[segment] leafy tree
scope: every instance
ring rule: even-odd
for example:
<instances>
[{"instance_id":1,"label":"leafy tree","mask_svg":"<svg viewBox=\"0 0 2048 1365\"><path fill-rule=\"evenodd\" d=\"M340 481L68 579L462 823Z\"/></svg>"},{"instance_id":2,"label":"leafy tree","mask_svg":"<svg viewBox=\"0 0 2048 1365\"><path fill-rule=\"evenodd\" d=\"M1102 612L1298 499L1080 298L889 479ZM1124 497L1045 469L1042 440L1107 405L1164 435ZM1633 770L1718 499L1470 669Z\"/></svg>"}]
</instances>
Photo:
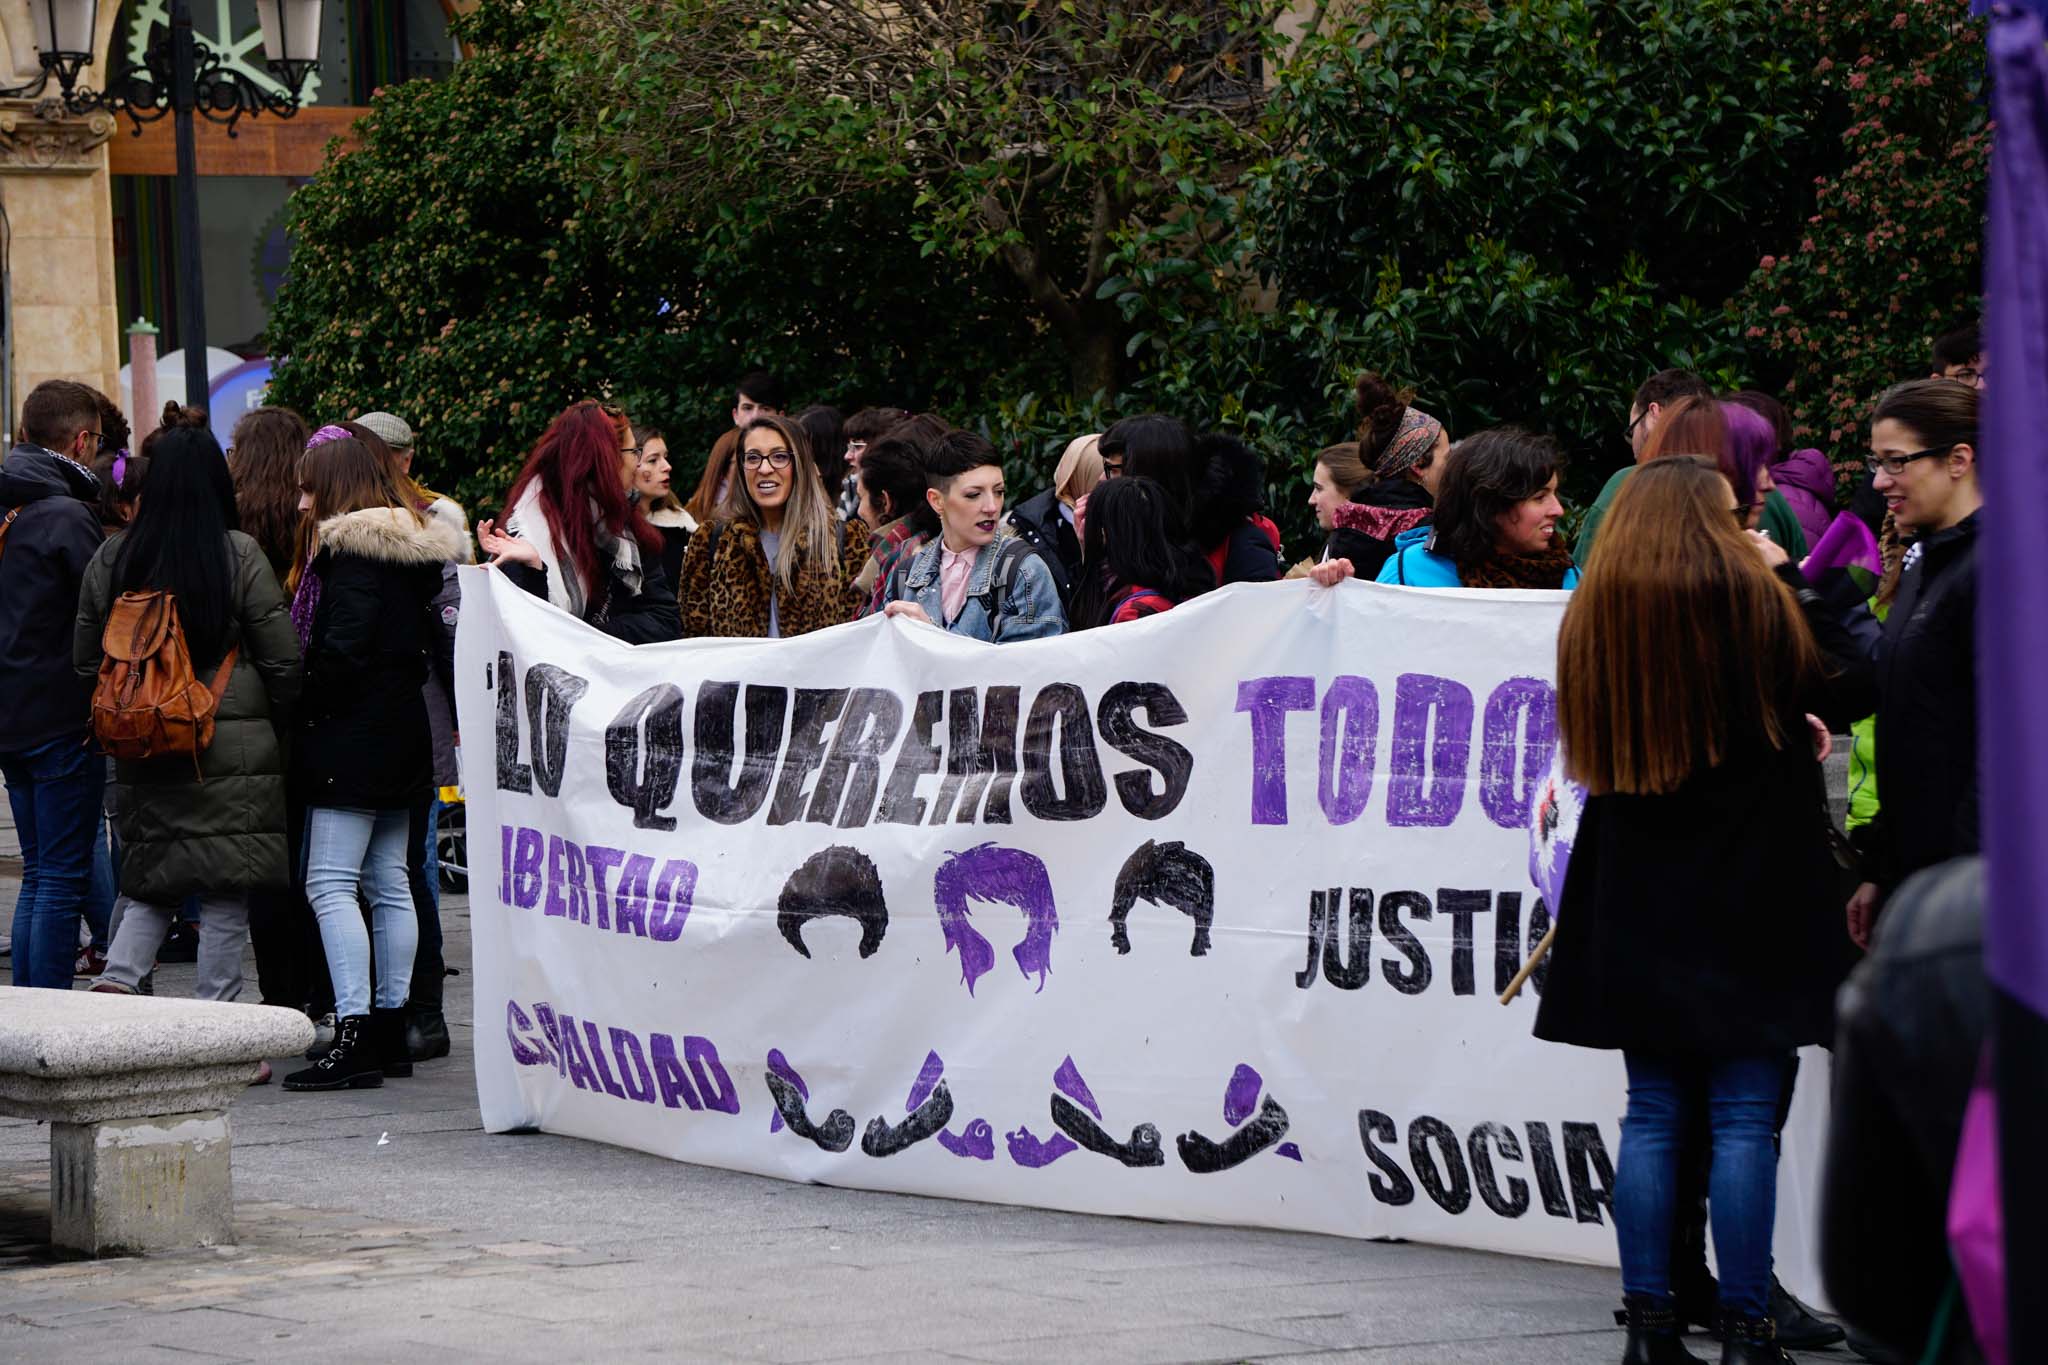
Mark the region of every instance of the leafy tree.
<instances>
[{"instance_id":1,"label":"leafy tree","mask_svg":"<svg viewBox=\"0 0 2048 1365\"><path fill-rule=\"evenodd\" d=\"M1100 291L1122 232L1158 220L1201 185L1228 183L1256 151L1264 100L1261 76L1287 6L1267 0L1104 0L971 4L941 0L588 0L564 11L558 38L576 82L616 97L586 102L576 136L604 186L647 229L725 221L750 234L777 217L858 196L902 190L912 197L899 225L924 253L970 267L992 262L1008 274L1065 356L1075 397L1114 390L1120 378L1121 317Z\"/></svg>"},{"instance_id":2,"label":"leafy tree","mask_svg":"<svg viewBox=\"0 0 2048 1365\"><path fill-rule=\"evenodd\" d=\"M727 423L734 378L752 367L774 370L797 396L847 404L888 401L966 412L984 401L983 386L1012 393L1039 381L1045 366L1022 303L1003 275L965 271L936 289L915 245L898 228L908 197L867 196L752 224L748 233L623 233L599 183L557 150L558 133L583 101L545 43L554 6L493 0L457 24L475 50L445 81L398 84L375 97L354 152L333 151L319 175L293 195L291 271L271 320L270 349L282 359L271 395L319 420L382 407L401 413L420 431L422 476L481 508L493 507L540 430L566 404L605 394L672 433L681 482Z\"/></svg>"},{"instance_id":3,"label":"leafy tree","mask_svg":"<svg viewBox=\"0 0 2048 1365\"><path fill-rule=\"evenodd\" d=\"M1755 245L1784 235L1809 212L1810 186L1834 153L1832 115L1808 75L1818 55L1816 30L1796 22L1779 0L1630 1L1534 0L1488 6L1380 0L1312 39L1279 74L1269 140L1290 150L1256 167L1246 179L1245 227L1284 312L1307 304L1307 332L1354 345L1349 357L1414 386L1459 432L1508 420L1539 425L1618 461L1627 395L1648 372L1679 363L1733 379L1741 364L1723 304L1753 270Z\"/></svg>"},{"instance_id":4,"label":"leafy tree","mask_svg":"<svg viewBox=\"0 0 2048 1365\"><path fill-rule=\"evenodd\" d=\"M1984 214L1989 144L1981 25L1970 17L1967 0L1920 0L1890 4L1831 2L1797 7L1819 33L1825 50L1809 78L1845 98L1851 118L1841 137L1842 168L1820 185L1815 212L1764 256L1740 299L1746 341L1760 368L1787 391L1799 438L1821 446L1852 471L1867 449L1867 417L1874 397L1891 383L1927 374L1931 339L1969 323L1979 312L1981 281L1979 245Z\"/></svg>"}]
</instances>

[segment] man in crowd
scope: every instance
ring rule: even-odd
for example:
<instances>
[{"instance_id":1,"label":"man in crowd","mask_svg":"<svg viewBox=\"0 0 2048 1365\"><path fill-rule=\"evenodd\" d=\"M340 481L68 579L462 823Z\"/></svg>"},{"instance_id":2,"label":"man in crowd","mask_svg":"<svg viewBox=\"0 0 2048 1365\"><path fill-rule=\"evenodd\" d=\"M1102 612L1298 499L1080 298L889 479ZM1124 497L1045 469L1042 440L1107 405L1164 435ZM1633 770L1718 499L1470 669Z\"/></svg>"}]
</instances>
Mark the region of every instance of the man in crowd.
<instances>
[{"instance_id":1,"label":"man in crowd","mask_svg":"<svg viewBox=\"0 0 2048 1365\"><path fill-rule=\"evenodd\" d=\"M84 570L103 540L96 508L100 485L89 469L102 440L99 394L84 384L52 379L34 388L21 412L20 441L0 465L0 698L0 765L22 849L23 875L12 924L13 985L70 990L104 779L104 766L89 742L89 689L72 668L72 640Z\"/></svg>"},{"instance_id":2,"label":"man in crowd","mask_svg":"<svg viewBox=\"0 0 2048 1365\"><path fill-rule=\"evenodd\" d=\"M1933 346L1930 376L1958 380L1981 390L1985 388L1985 357L1982 345L1980 328L1973 324L1938 338Z\"/></svg>"},{"instance_id":3,"label":"man in crowd","mask_svg":"<svg viewBox=\"0 0 2048 1365\"><path fill-rule=\"evenodd\" d=\"M1635 459L1640 462L1651 438L1663 418L1665 411L1682 398L1711 398L1711 388L1697 375L1681 369L1667 369L1654 374L1639 387L1632 402L1625 434ZM1574 559L1582 566L1586 563L1599 525L1608 507L1633 469L1633 464L1616 471L1608 480L1584 518L1574 550Z\"/></svg>"},{"instance_id":4,"label":"man in crowd","mask_svg":"<svg viewBox=\"0 0 2048 1365\"><path fill-rule=\"evenodd\" d=\"M786 407L786 399L783 388L777 380L765 372L756 370L747 374L738 381L732 417L734 426L743 429L758 416L784 415Z\"/></svg>"}]
</instances>

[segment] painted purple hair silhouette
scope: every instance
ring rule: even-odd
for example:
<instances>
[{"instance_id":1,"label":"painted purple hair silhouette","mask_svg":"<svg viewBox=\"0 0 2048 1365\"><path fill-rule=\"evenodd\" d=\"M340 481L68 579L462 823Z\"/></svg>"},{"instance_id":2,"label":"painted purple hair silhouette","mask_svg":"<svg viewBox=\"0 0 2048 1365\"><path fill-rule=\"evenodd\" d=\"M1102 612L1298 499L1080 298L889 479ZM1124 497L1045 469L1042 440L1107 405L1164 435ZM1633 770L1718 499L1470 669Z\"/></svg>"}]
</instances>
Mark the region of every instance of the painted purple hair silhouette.
<instances>
[{"instance_id":1,"label":"painted purple hair silhouette","mask_svg":"<svg viewBox=\"0 0 2048 1365\"><path fill-rule=\"evenodd\" d=\"M1012 953L1025 977L1037 973L1040 991L1050 970L1051 939L1058 929L1057 909L1045 863L1030 853L989 842L951 855L934 876L934 899L948 951L959 951L964 982L972 996L977 979L993 967L994 953L989 943L969 922L971 898L1010 904L1025 914L1027 931Z\"/></svg>"}]
</instances>

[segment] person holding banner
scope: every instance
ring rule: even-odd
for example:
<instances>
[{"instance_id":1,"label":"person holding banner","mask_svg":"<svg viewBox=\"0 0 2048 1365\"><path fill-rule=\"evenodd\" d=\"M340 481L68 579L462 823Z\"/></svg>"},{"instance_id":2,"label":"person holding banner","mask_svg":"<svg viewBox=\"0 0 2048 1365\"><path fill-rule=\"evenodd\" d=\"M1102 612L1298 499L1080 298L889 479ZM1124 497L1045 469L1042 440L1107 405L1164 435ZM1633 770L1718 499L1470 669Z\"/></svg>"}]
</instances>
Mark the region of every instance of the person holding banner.
<instances>
[{"instance_id":1,"label":"person holding banner","mask_svg":"<svg viewBox=\"0 0 2048 1365\"><path fill-rule=\"evenodd\" d=\"M1500 427L1467 438L1451 449L1439 485L1433 524L1399 533L1395 549L1378 572L1377 582L1415 587L1570 589L1577 585L1579 572L1553 532L1563 512L1557 485L1566 458L1555 440L1515 427ZM1317 582L1332 581L1317 572Z\"/></svg>"},{"instance_id":2,"label":"person holding banner","mask_svg":"<svg viewBox=\"0 0 2048 1365\"><path fill-rule=\"evenodd\" d=\"M684 556L680 594L684 637L787 638L853 620L861 601L854 585L870 548L866 525L841 519L817 472L803 428L779 414L756 416L743 431L736 474L716 518L692 540Z\"/></svg>"},{"instance_id":3,"label":"person holding banner","mask_svg":"<svg viewBox=\"0 0 2048 1365\"><path fill-rule=\"evenodd\" d=\"M1683 1365L1671 1262L1682 1153L1690 1116L1704 1112L1711 1134L1710 1205L1718 1263L1723 1365L1786 1362L1769 1306L1777 1159L1772 1136L1793 1051L1832 1038L1834 992L1848 969L1851 948L1832 911L1839 875L1825 832L1817 758L1807 713L1852 708L1854 643L1790 565L1768 567L1727 478L1706 458L1670 457L1641 466L1617 496L1596 554L1564 617L1558 644L1558 729L1566 772L1588 792L1556 919L1556 936L1534 1033L1547 1041L1622 1051L1630 1088L1613 1198L1629 1332L1628 1365Z\"/></svg>"},{"instance_id":4,"label":"person holding banner","mask_svg":"<svg viewBox=\"0 0 2048 1365\"><path fill-rule=\"evenodd\" d=\"M1073 604L1071 626L1077 630L1136 620L1163 612L1211 588L1213 580L1207 565L1185 548L1174 504L1157 482L1139 475L1104 482L1089 494L1083 539L1083 565Z\"/></svg>"},{"instance_id":5,"label":"person holding banner","mask_svg":"<svg viewBox=\"0 0 2048 1365\"><path fill-rule=\"evenodd\" d=\"M386 1076L410 1076L404 1017L420 929L407 871L412 809L425 803L432 790L432 746L424 692L434 629L431 605L442 584L442 567L465 547L449 523L416 510L366 443L330 425L315 432L299 468L312 539L292 613L305 632L306 682L291 776L307 807L304 880L319 926L335 994L336 1036L312 1066L286 1077L286 1090L380 1087ZM374 930L366 933L360 898L368 898Z\"/></svg>"},{"instance_id":6,"label":"person holding banner","mask_svg":"<svg viewBox=\"0 0 2048 1365\"><path fill-rule=\"evenodd\" d=\"M663 539L628 495L636 477L638 452L625 414L595 400L583 400L561 413L543 434L510 488L501 524L487 519L478 525L478 543L494 564L521 588L630 645L678 638L676 599L661 571Z\"/></svg>"},{"instance_id":7,"label":"person holding banner","mask_svg":"<svg viewBox=\"0 0 2048 1365\"><path fill-rule=\"evenodd\" d=\"M997 643L1059 635L1067 625L1052 571L1029 542L1005 529L1001 520L1005 491L1001 462L990 442L975 433L957 429L942 436L926 458L927 504L939 519L939 534L907 561L898 561L885 590L885 614L936 624L955 635Z\"/></svg>"}]
</instances>

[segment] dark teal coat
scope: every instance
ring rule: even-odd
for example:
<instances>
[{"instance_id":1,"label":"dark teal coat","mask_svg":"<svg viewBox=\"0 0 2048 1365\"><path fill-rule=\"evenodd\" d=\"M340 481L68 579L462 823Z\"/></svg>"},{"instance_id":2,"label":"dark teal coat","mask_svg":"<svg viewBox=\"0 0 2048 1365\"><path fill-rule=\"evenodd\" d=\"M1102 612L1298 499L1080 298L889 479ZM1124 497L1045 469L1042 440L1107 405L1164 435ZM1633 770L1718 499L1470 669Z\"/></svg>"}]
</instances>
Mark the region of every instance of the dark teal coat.
<instances>
[{"instance_id":1,"label":"dark teal coat","mask_svg":"<svg viewBox=\"0 0 2048 1365\"><path fill-rule=\"evenodd\" d=\"M194 894L218 895L285 889L293 884L286 851L285 766L279 735L301 686L300 651L286 602L270 565L255 541L240 532L228 533L234 557L231 641L241 652L217 712L214 739L198 760L198 777L188 757L116 762L111 794L112 825L121 847L118 878L121 893L150 904L173 905ZM73 642L73 664L80 677L92 678L101 664L104 623L118 594L113 585L114 560L124 536L116 535L105 543L86 569ZM193 660L200 681L210 683L218 660Z\"/></svg>"}]
</instances>

